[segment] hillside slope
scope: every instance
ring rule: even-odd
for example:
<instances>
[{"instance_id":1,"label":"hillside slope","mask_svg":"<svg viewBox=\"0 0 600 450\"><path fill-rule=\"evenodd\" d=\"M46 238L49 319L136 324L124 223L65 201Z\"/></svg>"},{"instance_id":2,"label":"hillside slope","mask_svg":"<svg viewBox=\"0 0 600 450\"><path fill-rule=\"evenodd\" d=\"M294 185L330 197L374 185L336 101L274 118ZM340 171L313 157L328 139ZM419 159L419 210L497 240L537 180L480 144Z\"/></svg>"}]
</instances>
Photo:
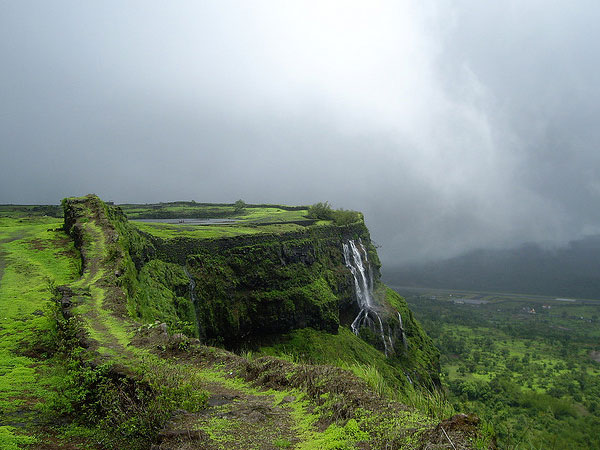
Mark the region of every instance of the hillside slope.
<instances>
[{"instance_id":1,"label":"hillside slope","mask_svg":"<svg viewBox=\"0 0 600 450\"><path fill-rule=\"evenodd\" d=\"M426 264L387 269L385 275L386 282L400 286L412 286L534 294L562 297L570 297L600 299L600 236L590 236L583 239L570 242L562 247L549 249L532 243L506 250L479 249L447 260L433 262Z\"/></svg>"},{"instance_id":2,"label":"hillside slope","mask_svg":"<svg viewBox=\"0 0 600 450\"><path fill-rule=\"evenodd\" d=\"M337 367L292 363L271 357L239 356L225 350L203 345L194 335L201 336L199 324L207 319L195 312L194 298L201 276L192 276L186 292L181 272L189 268L155 258L160 251L152 240L129 223L118 209L108 206L93 196L65 200L65 227L80 254L81 273L55 279L60 286L52 288L58 307L52 335L56 342L47 350L52 354L51 365L63 375L52 378L51 395L30 394L42 407L27 406L27 410L40 412L37 419L17 428L15 421L3 423L14 427L2 429L11 435L13 449L25 445L30 436L38 437L36 448L149 448L152 444L165 448L240 449L315 448L450 448L450 440L460 448L473 448L479 437L475 420L458 418L440 425L431 417L388 398L349 371ZM330 334L326 336L345 336L355 350L370 344L351 333ZM6 274L18 261L2 256ZM143 270L152 264L166 270L164 278L156 276L157 267ZM67 264L79 267L74 253L67 257ZM154 305L154 313L140 303L144 298ZM20 292L12 292L17 306L21 300ZM173 318L170 330L163 318ZM33 267L30 276L42 278ZM189 334L173 332L177 326ZM4 275L1 292L7 292ZM164 289L156 289L153 283L162 283ZM11 346L6 352L11 356L16 350ZM433 369L422 366L416 373ZM63 425L50 425L58 419Z\"/></svg>"}]
</instances>

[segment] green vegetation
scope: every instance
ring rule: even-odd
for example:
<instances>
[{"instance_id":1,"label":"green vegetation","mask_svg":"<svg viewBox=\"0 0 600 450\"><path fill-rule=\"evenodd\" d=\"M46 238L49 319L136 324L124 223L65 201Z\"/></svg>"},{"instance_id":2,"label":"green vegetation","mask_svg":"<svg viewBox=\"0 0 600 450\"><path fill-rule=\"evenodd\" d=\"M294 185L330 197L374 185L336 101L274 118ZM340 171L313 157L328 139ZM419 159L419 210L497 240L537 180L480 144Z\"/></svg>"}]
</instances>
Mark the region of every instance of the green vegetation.
<instances>
[{"instance_id":1,"label":"green vegetation","mask_svg":"<svg viewBox=\"0 0 600 450\"><path fill-rule=\"evenodd\" d=\"M321 220L332 221L338 225L348 225L362 220L362 215L355 211L341 209L335 210L332 208L328 202L319 202L309 207L307 217Z\"/></svg>"},{"instance_id":2,"label":"green vegetation","mask_svg":"<svg viewBox=\"0 0 600 450\"><path fill-rule=\"evenodd\" d=\"M139 222L134 224L141 230L157 237L167 239L177 237L186 237L200 239L207 239L224 238L245 235L254 235L263 233L278 234L290 232L300 231L305 227L292 223L286 223L263 225L259 227L255 225L220 225L202 226L194 225Z\"/></svg>"},{"instance_id":3,"label":"green vegetation","mask_svg":"<svg viewBox=\"0 0 600 450\"><path fill-rule=\"evenodd\" d=\"M61 206L57 204L58 205L0 205L0 218L25 219L30 219L35 217L58 218L63 218L63 210Z\"/></svg>"},{"instance_id":4,"label":"green vegetation","mask_svg":"<svg viewBox=\"0 0 600 450\"><path fill-rule=\"evenodd\" d=\"M70 282L78 276L80 264L73 244L62 231L48 231L61 227L61 222L53 218L37 216L28 216L17 219L3 218L0 222L0 448L18 448L22 444L34 442L34 422L40 419L41 412L36 405L47 397L47 390L56 387L56 363L50 357L56 345L51 309L54 286ZM28 418L29 427L22 427L23 417Z\"/></svg>"},{"instance_id":5,"label":"green vegetation","mask_svg":"<svg viewBox=\"0 0 600 450\"><path fill-rule=\"evenodd\" d=\"M226 204L218 205L203 204L194 202L174 202L170 203L148 204L145 205L131 204L124 204L119 206L126 214L129 219L169 219L192 218L228 218L236 215L235 206Z\"/></svg>"},{"instance_id":6,"label":"green vegetation","mask_svg":"<svg viewBox=\"0 0 600 450\"><path fill-rule=\"evenodd\" d=\"M182 332L189 336L198 337L198 326L194 306L189 296L189 279L181 266L157 260L152 260L141 268L138 277L138 286L135 296L135 304L136 310L133 314L147 324L157 320L166 323L173 332Z\"/></svg>"},{"instance_id":7,"label":"green vegetation","mask_svg":"<svg viewBox=\"0 0 600 450\"><path fill-rule=\"evenodd\" d=\"M0 215L0 448L16 449L37 443L61 448L116 449L142 449L156 443L162 448L266 449L289 448L304 449L389 448L393 449L440 448L435 421L453 412L408 386L405 372L421 382L435 373L435 352L416 346L429 344L401 297L380 289L387 307L402 311L410 349L391 359L340 325L340 307L352 313L352 284L342 259L340 242L345 239L364 239L376 276L379 263L363 221L340 227L330 223L288 223L289 217L306 215L306 208L246 205L240 220L253 221L258 229L293 227L293 233L259 233L250 240L160 238L146 234L128 221L122 211L91 196L63 200L65 223L24 209ZM196 336L216 342L241 344L283 332L291 333L287 341L271 341L270 352L304 353L303 359L339 365L313 365L270 357L241 357L221 349L202 345ZM479 434L476 427L448 429L451 438L469 448ZM166 205L166 209L209 207L187 203ZM297 330L309 324L319 329ZM339 345L348 346L347 351L334 350ZM214 208L234 208L234 205L218 205Z\"/></svg>"},{"instance_id":8,"label":"green vegetation","mask_svg":"<svg viewBox=\"0 0 600 450\"><path fill-rule=\"evenodd\" d=\"M143 219L234 219L238 222L252 222L257 223L306 221L307 207L293 207L278 205L248 205L241 199L232 204L206 204L191 202L179 202L143 205L124 204L120 206L130 220Z\"/></svg>"},{"instance_id":9,"label":"green vegetation","mask_svg":"<svg viewBox=\"0 0 600 450\"><path fill-rule=\"evenodd\" d=\"M386 358L384 354L370 345L350 331L347 327L340 327L337 334L330 333L310 328L303 328L277 338L276 342L271 345L260 347L260 353L268 355L286 357L294 361L312 364L331 364L351 370L355 367L360 368L373 368L373 373L377 372L386 382L400 390L405 390L409 384L405 375L400 367Z\"/></svg>"},{"instance_id":10,"label":"green vegetation","mask_svg":"<svg viewBox=\"0 0 600 450\"><path fill-rule=\"evenodd\" d=\"M283 207L272 207L266 206L254 207L236 202L235 206L208 207L204 206L167 206L168 215L163 209L154 209L138 205L134 208L130 205L123 208L127 215L133 219L144 218L146 222L131 222L142 231L161 239L183 238L204 239L217 239L248 235L269 234L281 234L302 231L312 225L316 225L314 220L306 218L307 209L283 209ZM230 223L219 222L208 224L191 224L189 219L219 219L226 218L234 221ZM175 223L147 222L153 219L180 219ZM327 225L332 221L326 221L317 225Z\"/></svg>"},{"instance_id":11,"label":"green vegetation","mask_svg":"<svg viewBox=\"0 0 600 450\"><path fill-rule=\"evenodd\" d=\"M239 199L234 204L234 211L239 214L241 212L245 209L247 205L246 204L243 200Z\"/></svg>"},{"instance_id":12,"label":"green vegetation","mask_svg":"<svg viewBox=\"0 0 600 450\"><path fill-rule=\"evenodd\" d=\"M189 257L188 262L192 274L197 281L198 319L208 339L219 340L233 346L242 334L251 338L255 336L286 331L298 327L300 322L318 328L336 330L339 323L337 316L338 299L334 292L338 290L336 278L327 253L317 253L309 239L280 242L269 239L251 246L241 246L217 252L206 251Z\"/></svg>"},{"instance_id":13,"label":"green vegetation","mask_svg":"<svg viewBox=\"0 0 600 450\"><path fill-rule=\"evenodd\" d=\"M559 448L579 449L600 448L600 441L596 432L600 426L600 364L592 359L598 349L600 302L581 300L567 302L543 297L432 291L426 294L412 294L407 297L410 304L441 352L442 376L456 410L473 411L494 425L502 448L536 449Z\"/></svg>"},{"instance_id":14,"label":"green vegetation","mask_svg":"<svg viewBox=\"0 0 600 450\"><path fill-rule=\"evenodd\" d=\"M402 368L402 359L389 358L357 336L345 327L340 327L337 335L309 328L299 329L278 338L276 343L261 347L258 353L280 357L290 361L312 364L331 364L350 371L363 380L376 392L383 397L392 399L414 407L423 413L438 420L450 417L455 411L438 390L431 391L423 387L412 386ZM406 365L412 369L414 365ZM414 370L408 369L412 374Z\"/></svg>"}]
</instances>

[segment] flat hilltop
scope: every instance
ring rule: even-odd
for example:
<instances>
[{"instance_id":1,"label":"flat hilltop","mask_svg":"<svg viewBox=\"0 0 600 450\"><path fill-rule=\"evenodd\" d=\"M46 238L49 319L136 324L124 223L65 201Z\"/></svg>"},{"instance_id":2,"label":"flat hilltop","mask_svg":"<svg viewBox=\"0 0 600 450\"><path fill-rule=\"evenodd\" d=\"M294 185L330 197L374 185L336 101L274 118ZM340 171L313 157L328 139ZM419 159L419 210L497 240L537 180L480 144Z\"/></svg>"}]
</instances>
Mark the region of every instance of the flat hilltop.
<instances>
[{"instance_id":1,"label":"flat hilltop","mask_svg":"<svg viewBox=\"0 0 600 450\"><path fill-rule=\"evenodd\" d=\"M176 202L149 204L124 204L118 205L132 223L142 231L159 238L187 237L199 239L215 239L264 233L277 234L302 231L308 228L356 222L362 220L362 215L353 211L336 211L329 209L328 214L321 211L315 211L309 206L294 206L271 204L245 204L242 200L232 204L216 203L201 203L193 202Z\"/></svg>"}]
</instances>

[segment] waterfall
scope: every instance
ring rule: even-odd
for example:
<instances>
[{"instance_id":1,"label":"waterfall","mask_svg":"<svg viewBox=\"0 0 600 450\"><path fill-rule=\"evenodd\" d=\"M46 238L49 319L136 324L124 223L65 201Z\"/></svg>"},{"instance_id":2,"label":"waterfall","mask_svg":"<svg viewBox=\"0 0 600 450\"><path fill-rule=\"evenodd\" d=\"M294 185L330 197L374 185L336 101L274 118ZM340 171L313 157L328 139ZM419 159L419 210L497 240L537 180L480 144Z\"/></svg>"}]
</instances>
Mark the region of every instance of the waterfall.
<instances>
[{"instance_id":1,"label":"waterfall","mask_svg":"<svg viewBox=\"0 0 600 450\"><path fill-rule=\"evenodd\" d=\"M191 300L194 306L196 305L195 289L196 285L196 284L193 278L189 272L186 266L183 266L184 271L186 274L189 280L189 287L188 287Z\"/></svg>"},{"instance_id":2,"label":"waterfall","mask_svg":"<svg viewBox=\"0 0 600 450\"><path fill-rule=\"evenodd\" d=\"M184 265L183 268L185 273L189 280L188 288L191 301L192 301L193 306L196 313L196 321L200 338L202 339L204 335L204 331L202 325L197 317L198 311L198 304L197 299L195 293L196 283L193 277L190 273L186 265Z\"/></svg>"},{"instance_id":3,"label":"waterfall","mask_svg":"<svg viewBox=\"0 0 600 450\"><path fill-rule=\"evenodd\" d=\"M405 333L402 320L402 316L401 316L400 312L397 313L398 317L401 334L402 341L404 346L405 350L408 348L408 344Z\"/></svg>"},{"instance_id":4,"label":"waterfall","mask_svg":"<svg viewBox=\"0 0 600 450\"><path fill-rule=\"evenodd\" d=\"M391 337L385 333L383 323L379 314L375 308L373 298L373 280L372 271L368 259L367 253L361 241L358 242L358 248L354 240L349 240L348 243L343 243L343 251L345 263L353 275L355 291L360 311L352 323L351 328L354 333L358 335L361 327L366 326L374 330L377 329L384 345L384 349L386 356L393 352L393 347Z\"/></svg>"}]
</instances>

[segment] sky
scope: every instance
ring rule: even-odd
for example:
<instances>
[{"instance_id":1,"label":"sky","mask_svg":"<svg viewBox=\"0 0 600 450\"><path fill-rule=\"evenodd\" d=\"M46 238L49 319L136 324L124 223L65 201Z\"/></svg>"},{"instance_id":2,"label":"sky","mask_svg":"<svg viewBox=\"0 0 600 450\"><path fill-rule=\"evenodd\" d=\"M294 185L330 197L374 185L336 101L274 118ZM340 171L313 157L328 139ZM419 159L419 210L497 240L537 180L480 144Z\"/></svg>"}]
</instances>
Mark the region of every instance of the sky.
<instances>
[{"instance_id":1,"label":"sky","mask_svg":"<svg viewBox=\"0 0 600 450\"><path fill-rule=\"evenodd\" d=\"M530 240L553 245L600 232L600 26L599 1L510 0L499 2L473 0L357 1L111 1L0 1L0 203L57 203L62 197L92 193L114 202L196 201L303 204L329 201L335 207L362 211L385 266L448 257L479 247L507 248Z\"/></svg>"}]
</instances>

